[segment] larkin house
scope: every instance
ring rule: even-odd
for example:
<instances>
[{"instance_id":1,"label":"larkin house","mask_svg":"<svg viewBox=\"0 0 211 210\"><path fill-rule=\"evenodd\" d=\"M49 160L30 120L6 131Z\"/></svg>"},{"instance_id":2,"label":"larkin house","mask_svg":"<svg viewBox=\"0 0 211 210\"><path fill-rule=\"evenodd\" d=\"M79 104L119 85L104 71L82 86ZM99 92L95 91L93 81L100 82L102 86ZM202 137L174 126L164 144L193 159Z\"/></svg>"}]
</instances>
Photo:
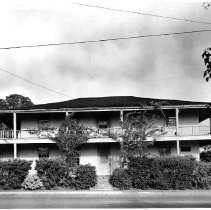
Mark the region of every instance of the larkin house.
<instances>
[{"instance_id":1,"label":"larkin house","mask_svg":"<svg viewBox=\"0 0 211 210\"><path fill-rule=\"evenodd\" d=\"M196 102L176 100L164 100L127 96L119 96L117 97L81 98L61 102L36 105L15 110L1 110L0 115L1 121L6 123L8 129L0 129L0 160L17 159L24 159L31 160L44 157L55 158L59 157L60 153L55 143L46 136L48 136L45 131L37 133L32 131L38 130L40 125L45 125L55 129L59 127L62 120L70 113L74 113L74 117L77 118L78 122L91 130L88 142L82 145L80 149L80 155L78 159L80 164L90 164L96 167L97 175L106 175L110 174L118 162L120 146L118 141L112 138L110 134L116 134L121 133L121 124L124 120L124 116L129 112L144 109L151 109L150 101L160 102L162 110L165 114L165 118L160 118L156 121L157 125L162 126L165 132L161 135L157 137L155 143L149 147L149 152L154 155L165 156L191 155L199 160L200 156L200 147L211 144L211 135L210 108L208 103L204 102ZM147 106L141 108L140 105L143 101Z\"/></svg>"}]
</instances>

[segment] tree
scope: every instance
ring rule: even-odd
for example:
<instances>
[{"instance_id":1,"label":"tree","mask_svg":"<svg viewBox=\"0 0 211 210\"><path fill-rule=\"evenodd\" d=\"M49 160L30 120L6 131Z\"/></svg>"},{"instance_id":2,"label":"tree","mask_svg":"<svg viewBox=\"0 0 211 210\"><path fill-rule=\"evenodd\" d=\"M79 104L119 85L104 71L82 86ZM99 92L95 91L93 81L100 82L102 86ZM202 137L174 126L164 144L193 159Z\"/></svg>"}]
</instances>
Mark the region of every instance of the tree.
<instances>
[{"instance_id":1,"label":"tree","mask_svg":"<svg viewBox=\"0 0 211 210\"><path fill-rule=\"evenodd\" d=\"M25 97L21 95L16 94L12 94L8 96L6 96L6 99L0 99L0 110L4 110L14 108L20 108L25 106L29 106L33 105L32 101L27 97ZM0 129L11 129L12 127L12 123L5 114L1 114L0 119Z\"/></svg>"},{"instance_id":2,"label":"tree","mask_svg":"<svg viewBox=\"0 0 211 210\"><path fill-rule=\"evenodd\" d=\"M208 82L211 77L211 48L206 48L208 49L205 49L202 55L202 57L204 60L204 61L206 68L204 72L204 77L207 82ZM211 3L209 2L203 2L202 7L207 10L211 5Z\"/></svg>"},{"instance_id":3,"label":"tree","mask_svg":"<svg viewBox=\"0 0 211 210\"><path fill-rule=\"evenodd\" d=\"M205 49L202 55L203 60L204 59L205 66L206 68L204 72L204 78L206 79L207 83L211 77L211 48L207 48L206 51Z\"/></svg>"},{"instance_id":4,"label":"tree","mask_svg":"<svg viewBox=\"0 0 211 210\"><path fill-rule=\"evenodd\" d=\"M75 166L77 163L77 159L79 154L79 150L78 152L80 146L88 141L88 137L86 128L78 124L77 120L72 118L73 114L69 114L66 118L61 124L59 128L59 130L55 137L51 137L51 138L57 145L64 159L69 166Z\"/></svg>"},{"instance_id":5,"label":"tree","mask_svg":"<svg viewBox=\"0 0 211 210\"><path fill-rule=\"evenodd\" d=\"M123 133L117 137L117 136L114 137L115 139L119 139L120 145L120 153L121 155L120 160L120 164L122 168L125 168L130 158L147 156L149 154L148 151L148 147L153 144L155 140L155 136L157 136L163 134L164 132L162 127L156 125L156 120L158 119L158 115L151 112L151 113L147 112L147 109L143 111L131 112L125 115L124 120L122 124L122 129ZM152 141L147 141L148 136L152 138Z\"/></svg>"},{"instance_id":6,"label":"tree","mask_svg":"<svg viewBox=\"0 0 211 210\"><path fill-rule=\"evenodd\" d=\"M7 109L7 105L5 100L4 99L0 99L0 110L4 110Z\"/></svg>"},{"instance_id":7,"label":"tree","mask_svg":"<svg viewBox=\"0 0 211 210\"><path fill-rule=\"evenodd\" d=\"M5 100L7 108L9 109L14 108L18 108L28 106L34 105L33 104L30 98L22 96L23 95L16 94L12 94L8 96L6 96L6 100Z\"/></svg>"},{"instance_id":8,"label":"tree","mask_svg":"<svg viewBox=\"0 0 211 210\"><path fill-rule=\"evenodd\" d=\"M8 96L6 96L6 99L0 99L0 109L2 110L9 109L20 108L22 107L34 105L29 97L27 97L17 94L12 94Z\"/></svg>"},{"instance_id":9,"label":"tree","mask_svg":"<svg viewBox=\"0 0 211 210\"><path fill-rule=\"evenodd\" d=\"M206 145L208 146L204 146L204 150L200 153L200 160L203 161L207 162L211 162L211 145Z\"/></svg>"},{"instance_id":10,"label":"tree","mask_svg":"<svg viewBox=\"0 0 211 210\"><path fill-rule=\"evenodd\" d=\"M210 8L211 4L210 2L203 2L202 5L202 7L205 7L203 8L207 10L209 6Z\"/></svg>"}]
</instances>

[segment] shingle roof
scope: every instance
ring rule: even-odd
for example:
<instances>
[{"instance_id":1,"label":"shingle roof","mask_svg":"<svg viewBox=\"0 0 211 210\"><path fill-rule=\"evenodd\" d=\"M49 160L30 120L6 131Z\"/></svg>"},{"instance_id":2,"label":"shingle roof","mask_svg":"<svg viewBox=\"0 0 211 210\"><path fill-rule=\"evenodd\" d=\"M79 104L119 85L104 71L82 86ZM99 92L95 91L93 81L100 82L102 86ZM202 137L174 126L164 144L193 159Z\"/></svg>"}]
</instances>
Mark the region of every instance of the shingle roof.
<instances>
[{"instance_id":1,"label":"shingle roof","mask_svg":"<svg viewBox=\"0 0 211 210\"><path fill-rule=\"evenodd\" d=\"M182 101L184 100L170 100L162 99L146 98L130 96L112 96L108 97L103 97L83 98L79 98L71 100L59 102L43 104L40 104L22 108L22 110L41 109L52 109L73 108L94 108L115 107L138 107L141 105L139 104L151 105L151 102L160 102L162 106L163 105L171 106L174 105L190 105L205 104L209 104L205 102L204 102Z\"/></svg>"}]
</instances>

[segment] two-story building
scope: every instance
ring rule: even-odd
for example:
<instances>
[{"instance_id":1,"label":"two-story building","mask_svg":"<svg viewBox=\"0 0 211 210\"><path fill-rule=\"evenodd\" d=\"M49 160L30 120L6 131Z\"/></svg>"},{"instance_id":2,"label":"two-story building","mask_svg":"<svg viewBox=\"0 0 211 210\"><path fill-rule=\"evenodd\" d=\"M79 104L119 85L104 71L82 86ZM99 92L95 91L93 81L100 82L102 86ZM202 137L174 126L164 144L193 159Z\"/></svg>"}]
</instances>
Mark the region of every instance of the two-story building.
<instances>
[{"instance_id":1,"label":"two-story building","mask_svg":"<svg viewBox=\"0 0 211 210\"><path fill-rule=\"evenodd\" d=\"M118 163L120 146L119 142L109 137L111 133L121 133L121 123L124 119L125 114L132 111L143 109L151 109L151 101L159 102L166 117L160 119L157 123L164 128L165 132L162 136L157 137L154 145L149 148L150 154L163 156L166 155L172 156L181 155L191 155L198 159L200 154L200 147L204 145L211 144L211 130L209 104L204 102L195 102L176 100L169 100L155 99L127 96L120 96L116 97L80 98L72 100L55 103L41 104L15 110L0 110L0 120L8 125L11 129L4 129L0 130L0 160L17 159L35 159L43 157L56 158L60 156L59 150L54 142L46 137L46 133L37 133L33 131L38 129L40 125L50 127L56 129L69 113L74 113L74 117L77 118L79 123L91 129L89 141L80 148L80 155L79 160L80 164L90 164L96 166L98 175L106 175L111 173ZM140 107L140 104L145 104L145 107Z\"/></svg>"}]
</instances>

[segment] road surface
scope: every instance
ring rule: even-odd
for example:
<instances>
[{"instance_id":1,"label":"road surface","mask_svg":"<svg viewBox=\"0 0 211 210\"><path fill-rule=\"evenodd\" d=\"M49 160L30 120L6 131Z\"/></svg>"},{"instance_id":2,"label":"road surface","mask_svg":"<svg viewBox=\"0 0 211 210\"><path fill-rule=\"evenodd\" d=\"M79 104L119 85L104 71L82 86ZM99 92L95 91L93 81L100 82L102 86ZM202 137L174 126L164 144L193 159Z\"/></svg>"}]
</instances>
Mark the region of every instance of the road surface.
<instances>
[{"instance_id":1,"label":"road surface","mask_svg":"<svg viewBox=\"0 0 211 210\"><path fill-rule=\"evenodd\" d=\"M142 193L134 192L124 192L121 194L62 194L54 193L56 194L26 194L0 195L0 207L5 209L10 208L16 209L17 208L25 209L34 208L211 208L211 191L186 191L176 192L165 192L140 192Z\"/></svg>"}]
</instances>

